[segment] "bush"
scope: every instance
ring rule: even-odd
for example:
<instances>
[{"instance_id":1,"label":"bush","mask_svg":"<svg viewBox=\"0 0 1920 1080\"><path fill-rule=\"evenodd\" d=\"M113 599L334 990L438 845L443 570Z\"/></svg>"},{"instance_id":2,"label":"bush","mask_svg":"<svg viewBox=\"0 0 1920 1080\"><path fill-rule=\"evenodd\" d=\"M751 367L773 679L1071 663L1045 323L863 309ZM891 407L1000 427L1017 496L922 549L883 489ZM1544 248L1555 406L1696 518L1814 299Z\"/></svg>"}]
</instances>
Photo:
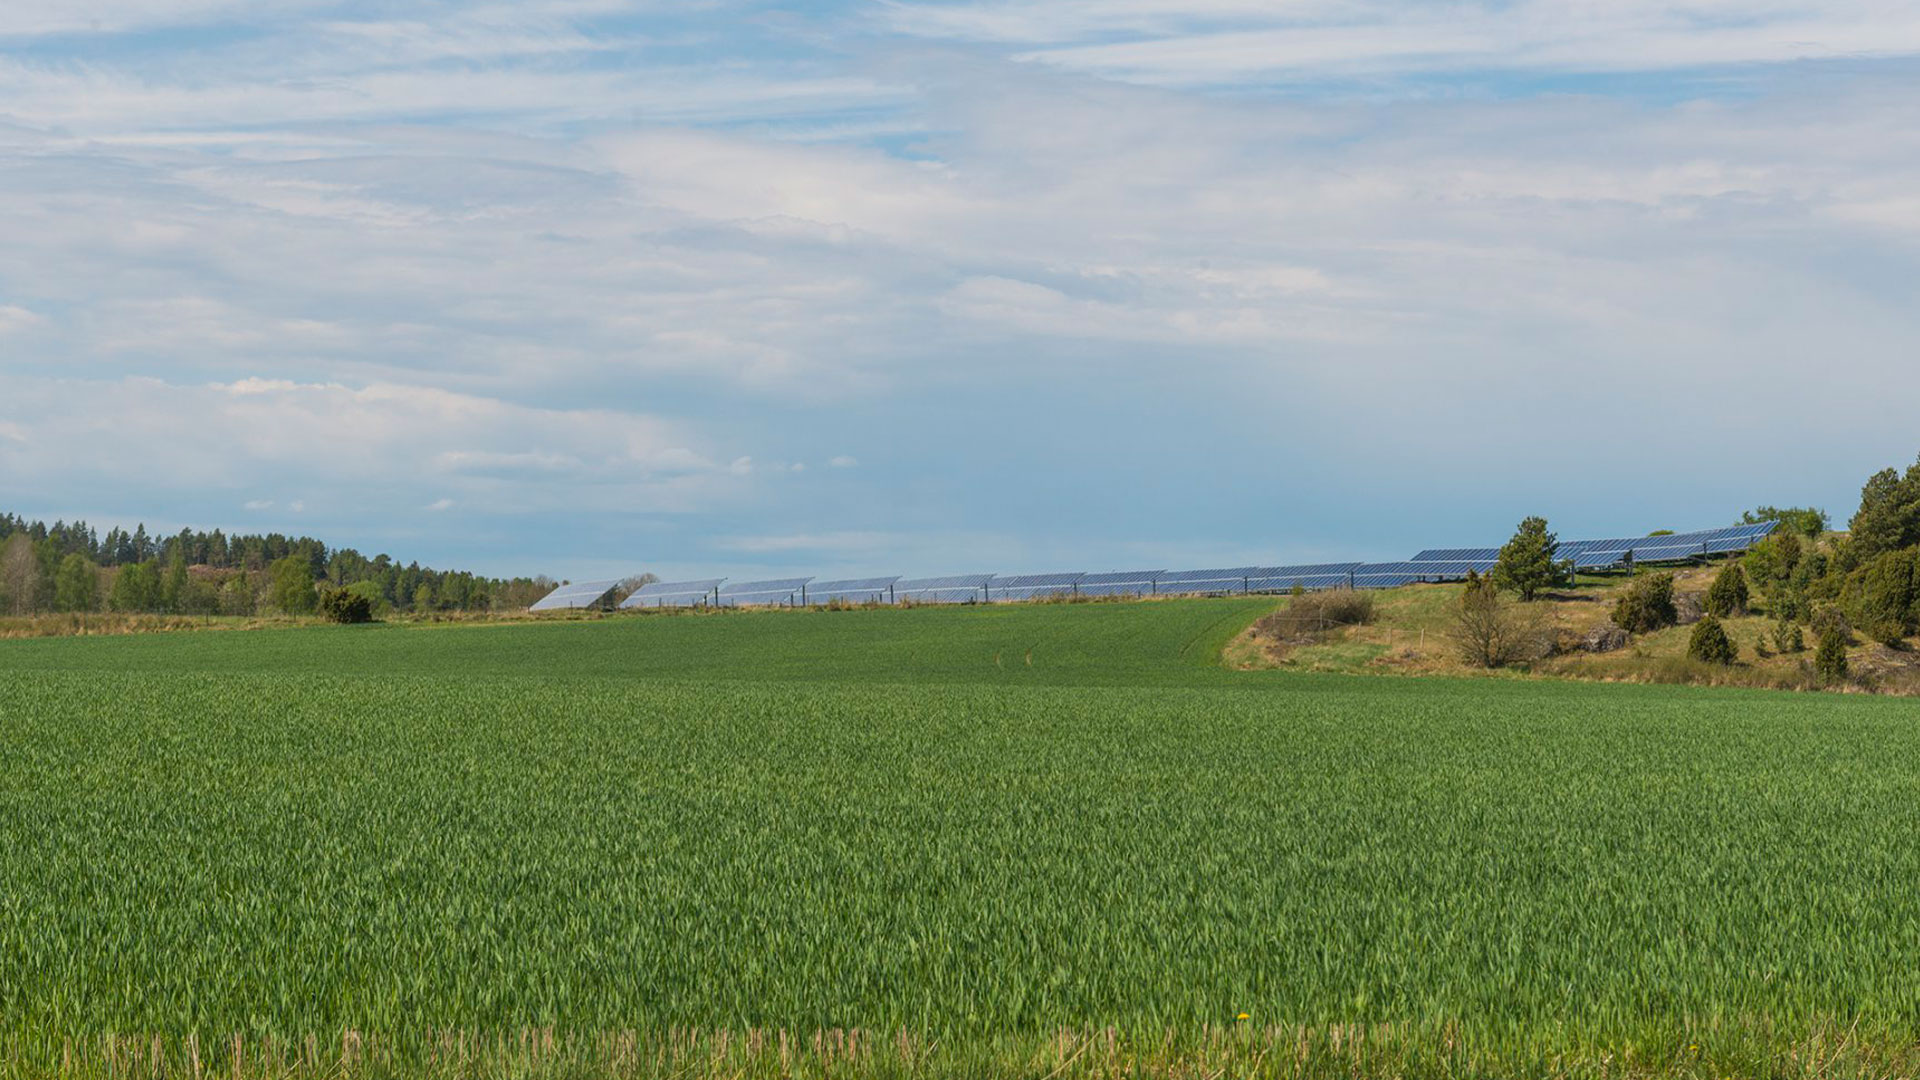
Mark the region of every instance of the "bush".
<instances>
[{"instance_id":1,"label":"bush","mask_svg":"<svg viewBox=\"0 0 1920 1080\"><path fill-rule=\"evenodd\" d=\"M1815 658L1815 669L1822 685L1836 685L1845 681L1849 671L1846 638L1837 625L1829 625L1820 635Z\"/></svg>"},{"instance_id":2,"label":"bush","mask_svg":"<svg viewBox=\"0 0 1920 1080\"><path fill-rule=\"evenodd\" d=\"M1293 591L1286 607L1260 620L1256 625L1258 631L1278 640L1301 641L1315 639L1349 626L1370 624L1375 619L1375 599L1372 593L1343 588L1317 592Z\"/></svg>"},{"instance_id":3,"label":"bush","mask_svg":"<svg viewBox=\"0 0 1920 1080\"><path fill-rule=\"evenodd\" d=\"M330 621L343 624L353 624L366 623L372 621L372 603L364 593L346 589L327 590L320 598L318 606L321 614Z\"/></svg>"},{"instance_id":4,"label":"bush","mask_svg":"<svg viewBox=\"0 0 1920 1080\"><path fill-rule=\"evenodd\" d=\"M1848 612L1859 629L1873 639L1889 645L1897 645L1920 628L1920 567L1920 550L1909 549L1881 554L1849 575L1844 596Z\"/></svg>"},{"instance_id":5,"label":"bush","mask_svg":"<svg viewBox=\"0 0 1920 1080\"><path fill-rule=\"evenodd\" d=\"M1782 654L1797 653L1805 650L1805 641L1800 627L1789 618L1782 616L1776 620L1772 633L1773 642L1776 650Z\"/></svg>"},{"instance_id":6,"label":"bush","mask_svg":"<svg viewBox=\"0 0 1920 1080\"><path fill-rule=\"evenodd\" d=\"M1737 658L1738 650L1719 619L1709 613L1693 629L1688 646L1688 658L1698 661L1726 665L1732 664Z\"/></svg>"},{"instance_id":7,"label":"bush","mask_svg":"<svg viewBox=\"0 0 1920 1080\"><path fill-rule=\"evenodd\" d=\"M1746 576L1739 563L1729 563L1719 572L1706 595L1705 608L1709 615L1721 618L1743 615L1747 612L1750 596Z\"/></svg>"},{"instance_id":8,"label":"bush","mask_svg":"<svg viewBox=\"0 0 1920 1080\"><path fill-rule=\"evenodd\" d=\"M1637 579L1616 603L1613 613L1614 623L1631 633L1647 633L1675 625L1679 618L1674 598L1674 578L1672 574L1650 574Z\"/></svg>"},{"instance_id":9,"label":"bush","mask_svg":"<svg viewBox=\"0 0 1920 1080\"><path fill-rule=\"evenodd\" d=\"M1540 659L1551 651L1553 636L1544 611L1506 602L1489 579L1471 575L1447 632L1463 662L1479 667L1494 668Z\"/></svg>"}]
</instances>

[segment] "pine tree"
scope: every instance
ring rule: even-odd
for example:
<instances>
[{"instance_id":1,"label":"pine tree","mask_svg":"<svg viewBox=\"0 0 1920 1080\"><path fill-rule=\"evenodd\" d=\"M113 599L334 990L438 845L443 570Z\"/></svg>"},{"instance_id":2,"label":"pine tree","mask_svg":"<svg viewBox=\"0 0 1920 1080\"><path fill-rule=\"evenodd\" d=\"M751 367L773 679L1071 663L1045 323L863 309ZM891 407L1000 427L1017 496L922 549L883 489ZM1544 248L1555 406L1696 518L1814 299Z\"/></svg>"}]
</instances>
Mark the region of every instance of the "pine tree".
<instances>
[{"instance_id":1,"label":"pine tree","mask_svg":"<svg viewBox=\"0 0 1920 1080\"><path fill-rule=\"evenodd\" d=\"M1750 594L1745 574L1739 563L1729 563L1717 575L1705 598L1705 607L1709 614L1723 618L1745 614L1750 600Z\"/></svg>"},{"instance_id":2,"label":"pine tree","mask_svg":"<svg viewBox=\"0 0 1920 1080\"><path fill-rule=\"evenodd\" d=\"M1544 518L1529 517L1520 524L1515 534L1501 550L1491 576L1498 587L1517 593L1522 601L1532 601L1540 591L1557 583L1561 577L1553 557L1558 542Z\"/></svg>"},{"instance_id":3,"label":"pine tree","mask_svg":"<svg viewBox=\"0 0 1920 1080\"><path fill-rule=\"evenodd\" d=\"M1717 617L1708 613L1696 624L1689 640L1688 655L1691 659L1730 666L1737 658L1737 648Z\"/></svg>"},{"instance_id":4,"label":"pine tree","mask_svg":"<svg viewBox=\"0 0 1920 1080\"><path fill-rule=\"evenodd\" d=\"M1845 635L1838 626L1830 624L1821 632L1815 658L1815 669L1823 685L1838 685L1847 679L1849 668Z\"/></svg>"}]
</instances>

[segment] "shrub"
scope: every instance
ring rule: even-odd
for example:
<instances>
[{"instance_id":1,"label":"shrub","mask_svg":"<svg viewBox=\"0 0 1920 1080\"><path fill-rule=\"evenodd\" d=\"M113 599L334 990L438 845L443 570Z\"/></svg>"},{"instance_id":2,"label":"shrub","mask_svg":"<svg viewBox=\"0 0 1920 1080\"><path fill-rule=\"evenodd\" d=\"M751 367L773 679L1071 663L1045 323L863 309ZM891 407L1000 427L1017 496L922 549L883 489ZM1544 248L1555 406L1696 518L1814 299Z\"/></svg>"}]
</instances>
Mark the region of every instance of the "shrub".
<instances>
[{"instance_id":1,"label":"shrub","mask_svg":"<svg viewBox=\"0 0 1920 1080\"><path fill-rule=\"evenodd\" d=\"M372 618L372 603L364 593L348 589L328 589L320 598L318 605L320 614L332 622L344 624L356 624L370 622Z\"/></svg>"},{"instance_id":2,"label":"shrub","mask_svg":"<svg viewBox=\"0 0 1920 1080\"><path fill-rule=\"evenodd\" d=\"M1613 613L1613 621L1622 628L1632 633L1652 632L1675 624L1679 620L1674 598L1674 579L1672 574L1650 574L1637 579L1616 603Z\"/></svg>"},{"instance_id":3,"label":"shrub","mask_svg":"<svg viewBox=\"0 0 1920 1080\"><path fill-rule=\"evenodd\" d=\"M1846 639L1837 625L1829 625L1820 635L1815 658L1815 669L1822 685L1835 685L1845 681L1849 670Z\"/></svg>"},{"instance_id":4,"label":"shrub","mask_svg":"<svg viewBox=\"0 0 1920 1080\"><path fill-rule=\"evenodd\" d=\"M1750 593L1745 574L1739 563L1729 563L1719 572L1706 595L1705 608L1709 615L1722 618L1745 614L1750 600Z\"/></svg>"},{"instance_id":5,"label":"shrub","mask_svg":"<svg viewBox=\"0 0 1920 1080\"><path fill-rule=\"evenodd\" d=\"M1372 593L1343 588L1314 592L1291 592L1287 607L1259 621L1259 629L1278 639L1296 639L1315 636L1348 626L1370 624L1375 618L1375 600Z\"/></svg>"},{"instance_id":6,"label":"shrub","mask_svg":"<svg viewBox=\"0 0 1920 1080\"><path fill-rule=\"evenodd\" d=\"M1542 658L1551 650L1553 636L1544 611L1506 602L1489 580L1472 576L1447 631L1462 661L1478 667L1495 668Z\"/></svg>"},{"instance_id":7,"label":"shrub","mask_svg":"<svg viewBox=\"0 0 1920 1080\"><path fill-rule=\"evenodd\" d=\"M1719 619L1711 613L1696 624L1689 639L1688 658L1698 661L1725 665L1732 664L1737 658L1738 650Z\"/></svg>"},{"instance_id":8,"label":"shrub","mask_svg":"<svg viewBox=\"0 0 1920 1080\"><path fill-rule=\"evenodd\" d=\"M1522 601L1532 601L1540 591L1561 581L1561 571L1552 558L1558 539L1548 530L1545 518L1529 517L1522 522L1515 534L1501 550L1491 576L1497 586L1517 593Z\"/></svg>"},{"instance_id":9,"label":"shrub","mask_svg":"<svg viewBox=\"0 0 1920 1080\"><path fill-rule=\"evenodd\" d=\"M1909 549L1881 554L1849 575L1844 596L1848 612L1859 629L1873 639L1889 645L1897 645L1920 628L1920 579L1920 550Z\"/></svg>"},{"instance_id":10,"label":"shrub","mask_svg":"<svg viewBox=\"0 0 1920 1080\"><path fill-rule=\"evenodd\" d=\"M1771 634L1776 651L1785 654L1802 652L1805 648L1805 641L1800 627L1789 618L1782 616L1776 620Z\"/></svg>"}]
</instances>

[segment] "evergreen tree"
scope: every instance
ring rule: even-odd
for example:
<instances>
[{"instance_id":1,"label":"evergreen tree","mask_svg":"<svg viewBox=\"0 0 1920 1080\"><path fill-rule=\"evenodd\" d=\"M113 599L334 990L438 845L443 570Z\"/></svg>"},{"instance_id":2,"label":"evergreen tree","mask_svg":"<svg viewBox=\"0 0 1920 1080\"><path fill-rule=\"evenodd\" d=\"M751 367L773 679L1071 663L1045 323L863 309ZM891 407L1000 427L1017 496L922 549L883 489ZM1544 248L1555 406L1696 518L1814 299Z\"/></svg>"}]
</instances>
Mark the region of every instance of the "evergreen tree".
<instances>
[{"instance_id":1,"label":"evergreen tree","mask_svg":"<svg viewBox=\"0 0 1920 1080\"><path fill-rule=\"evenodd\" d=\"M1561 577L1553 557L1558 538L1548 530L1547 520L1539 517L1528 517L1520 525L1512 539L1501 550L1491 576L1497 586L1517 593L1522 601L1532 601L1540 591L1557 583Z\"/></svg>"},{"instance_id":2,"label":"evergreen tree","mask_svg":"<svg viewBox=\"0 0 1920 1080\"><path fill-rule=\"evenodd\" d=\"M1745 614L1749 606L1750 594L1745 574L1739 563L1729 563L1719 572L1706 595L1705 606L1710 615L1722 618Z\"/></svg>"},{"instance_id":3,"label":"evergreen tree","mask_svg":"<svg viewBox=\"0 0 1920 1080\"><path fill-rule=\"evenodd\" d=\"M1845 681L1849 671L1846 640L1843 631L1836 625L1830 625L1821 631L1815 658L1815 669L1822 683L1826 685L1836 685Z\"/></svg>"},{"instance_id":4,"label":"evergreen tree","mask_svg":"<svg viewBox=\"0 0 1920 1080\"><path fill-rule=\"evenodd\" d=\"M1718 618L1708 613L1696 624L1689 639L1688 656L1694 660L1730 666L1737 658L1737 649Z\"/></svg>"},{"instance_id":5,"label":"evergreen tree","mask_svg":"<svg viewBox=\"0 0 1920 1080\"><path fill-rule=\"evenodd\" d=\"M1863 489L1860 508L1850 523L1850 544L1857 563L1862 565L1884 552L1920 545L1920 461L1902 475L1893 469L1885 469L1871 477Z\"/></svg>"},{"instance_id":6,"label":"evergreen tree","mask_svg":"<svg viewBox=\"0 0 1920 1080\"><path fill-rule=\"evenodd\" d=\"M1847 612L1858 629L1876 640L1889 645L1897 645L1920 628L1920 548L1884 552L1848 576L1844 595Z\"/></svg>"}]
</instances>

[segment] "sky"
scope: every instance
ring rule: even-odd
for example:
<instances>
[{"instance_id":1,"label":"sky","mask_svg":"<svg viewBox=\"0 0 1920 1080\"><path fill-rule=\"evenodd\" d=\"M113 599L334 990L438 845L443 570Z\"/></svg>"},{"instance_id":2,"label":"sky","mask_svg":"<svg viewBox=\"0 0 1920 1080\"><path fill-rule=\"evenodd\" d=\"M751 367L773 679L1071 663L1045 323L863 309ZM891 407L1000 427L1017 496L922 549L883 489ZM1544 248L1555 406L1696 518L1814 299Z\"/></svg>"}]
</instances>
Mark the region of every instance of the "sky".
<instances>
[{"instance_id":1,"label":"sky","mask_svg":"<svg viewBox=\"0 0 1920 1080\"><path fill-rule=\"evenodd\" d=\"M1402 558L1423 547L1498 544L1530 513L1572 538L1720 526L1757 503L1822 505L1844 521L1867 474L1920 453L1920 3L1877 0L1398 0L859 0L787 5L740 0L9 0L0 6L0 509L51 520L295 533L437 566L567 578L1149 569Z\"/></svg>"}]
</instances>

